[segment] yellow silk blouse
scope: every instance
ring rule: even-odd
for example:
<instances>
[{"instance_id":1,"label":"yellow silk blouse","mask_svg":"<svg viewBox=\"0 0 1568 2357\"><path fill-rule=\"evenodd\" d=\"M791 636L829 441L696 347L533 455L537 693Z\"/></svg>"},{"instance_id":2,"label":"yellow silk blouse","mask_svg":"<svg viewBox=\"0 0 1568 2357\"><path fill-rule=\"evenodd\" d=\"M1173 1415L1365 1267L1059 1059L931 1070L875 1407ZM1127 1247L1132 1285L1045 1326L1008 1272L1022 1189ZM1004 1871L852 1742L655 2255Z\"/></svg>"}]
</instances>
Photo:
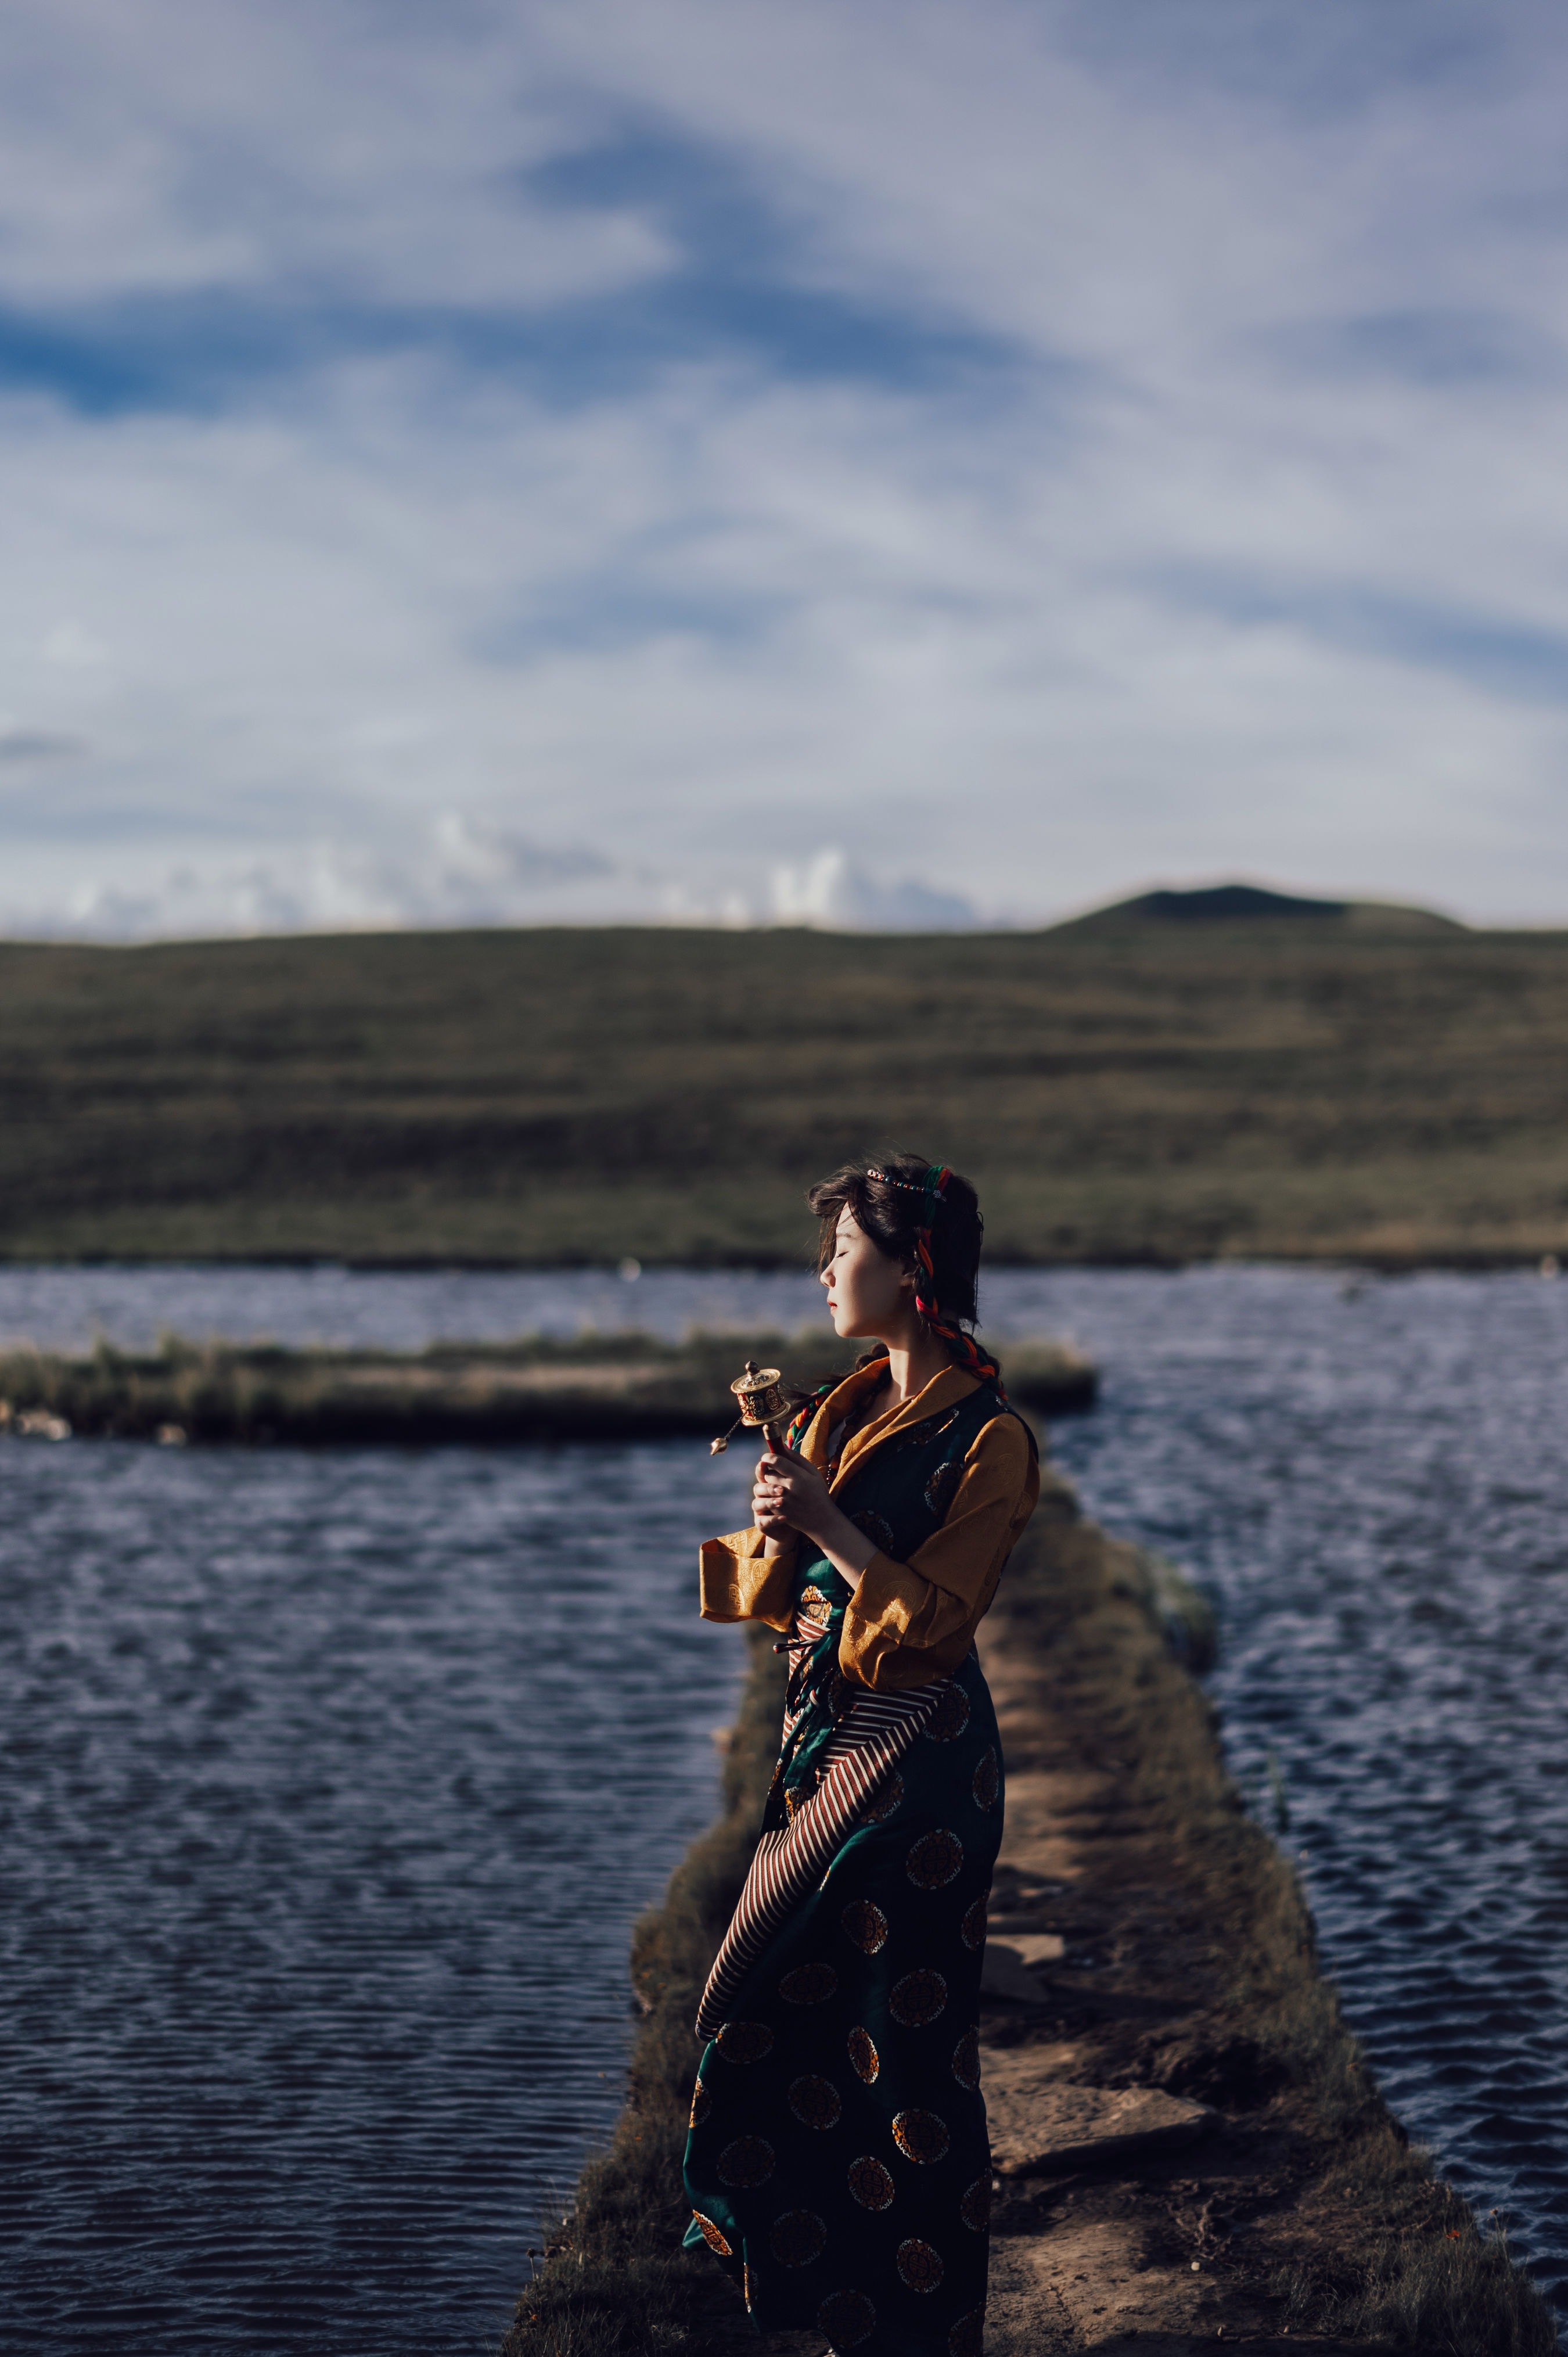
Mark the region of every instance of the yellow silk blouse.
<instances>
[{"instance_id":1,"label":"yellow silk blouse","mask_svg":"<svg viewBox=\"0 0 1568 2357\"><path fill-rule=\"evenodd\" d=\"M1002 1414L984 1426L972 1446L943 1526L904 1564L874 1554L844 1613L839 1664L850 1681L886 1691L914 1687L952 1672L965 1657L1009 1555L1038 1501L1039 1471L1027 1436L1015 1416ZM754 1527L704 1543L700 1551L701 1617L718 1621L758 1620L782 1631L791 1624L796 1548L768 1558L762 1533ZM953 1366L941 1372L914 1398L866 1423L845 1444L829 1488L833 1491L889 1437L962 1400L979 1387L974 1377ZM829 1437L886 1372L883 1361L847 1376L821 1405L800 1443L800 1453L826 1474Z\"/></svg>"}]
</instances>

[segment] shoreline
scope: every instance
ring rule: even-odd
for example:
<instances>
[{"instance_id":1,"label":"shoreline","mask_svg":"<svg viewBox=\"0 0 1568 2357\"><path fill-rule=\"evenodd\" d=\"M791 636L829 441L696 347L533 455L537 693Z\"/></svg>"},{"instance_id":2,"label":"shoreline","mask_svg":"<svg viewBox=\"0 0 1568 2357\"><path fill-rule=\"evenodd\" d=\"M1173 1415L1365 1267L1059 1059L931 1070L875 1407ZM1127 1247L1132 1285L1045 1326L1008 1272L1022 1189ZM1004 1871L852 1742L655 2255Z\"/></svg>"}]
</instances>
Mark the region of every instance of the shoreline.
<instances>
[{"instance_id":1,"label":"shoreline","mask_svg":"<svg viewBox=\"0 0 1568 2357\"><path fill-rule=\"evenodd\" d=\"M1204 1609L1169 1569L1080 1519L1070 1486L1047 1468L1047 1490L981 1634L1008 1758L1007 1831L993 1892L981 2035L996 2184L987 2350L998 2357L1094 2349L1105 2357L1173 2357L1222 2341L1256 2352L1407 2350L1448 2357L1547 2357L1558 2341L1542 2296L1409 2142L1388 2110L1316 1959L1311 1917L1293 1865L1246 1812L1221 1759L1213 1708L1174 1652L1202 1663ZM678 2249L685 2102L697 2059L690 2014L746 1863L777 1733L778 1665L759 1644L725 1764L725 1813L676 1869L665 1903L637 1927L632 1974L645 2014L623 2115L525 2288L500 2357L630 2357L678 2347L697 2357L772 2349L780 2357L821 2357L815 2335L756 2340L718 2271Z\"/></svg>"}]
</instances>

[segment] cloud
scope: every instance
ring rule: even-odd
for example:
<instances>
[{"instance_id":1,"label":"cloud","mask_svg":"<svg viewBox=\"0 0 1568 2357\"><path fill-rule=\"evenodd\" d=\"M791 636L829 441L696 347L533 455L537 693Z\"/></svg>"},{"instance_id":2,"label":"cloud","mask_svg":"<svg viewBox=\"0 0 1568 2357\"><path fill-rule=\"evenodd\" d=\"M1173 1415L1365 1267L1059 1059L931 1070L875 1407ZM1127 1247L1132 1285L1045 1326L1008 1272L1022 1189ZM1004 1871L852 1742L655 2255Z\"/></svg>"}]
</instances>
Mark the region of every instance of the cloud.
<instances>
[{"instance_id":1,"label":"cloud","mask_svg":"<svg viewBox=\"0 0 1568 2357\"><path fill-rule=\"evenodd\" d=\"M1251 872L1313 890L1430 897L1476 915L1568 909L1568 610L1556 284L1568 256L1568 33L1556 12L1447 0L1128 0L1127 6L821 0L547 0L522 13L472 0L436 12L303 0L16 0L0 28L0 634L12 754L0 737L0 902L15 925L141 930L635 914L884 925L1043 918L1147 877Z\"/></svg>"},{"instance_id":2,"label":"cloud","mask_svg":"<svg viewBox=\"0 0 1568 2357\"><path fill-rule=\"evenodd\" d=\"M607 888L618 895L626 916L662 914L659 879L618 868L599 852L576 845L546 845L457 812L445 812L413 841L390 851L321 838L263 859L166 866L134 881L98 877L80 884L67 906L30 930L56 935L116 939L188 938L231 933L478 925L569 920ZM28 930L21 911L0 911L15 931Z\"/></svg>"},{"instance_id":3,"label":"cloud","mask_svg":"<svg viewBox=\"0 0 1568 2357\"><path fill-rule=\"evenodd\" d=\"M0 726L0 765L28 769L76 757L88 749L81 740L66 734L46 730Z\"/></svg>"},{"instance_id":4,"label":"cloud","mask_svg":"<svg viewBox=\"0 0 1568 2357\"><path fill-rule=\"evenodd\" d=\"M607 911L622 921L751 926L772 923L857 931L968 930L982 920L972 902L909 877L881 881L834 846L800 865L777 867L761 890L721 886L649 865L618 862L583 844L544 844L463 813L447 811L411 842L390 853L323 838L262 860L171 865L136 883L100 878L79 885L69 905L29 927L17 911L0 909L0 927L58 937L140 940L304 931L341 931L596 921Z\"/></svg>"},{"instance_id":5,"label":"cloud","mask_svg":"<svg viewBox=\"0 0 1568 2357\"><path fill-rule=\"evenodd\" d=\"M934 889L908 877L894 883L880 882L850 859L841 847L826 847L802 865L779 866L772 878L772 914L778 922L842 930L939 931L972 929L980 920L974 906L961 896Z\"/></svg>"}]
</instances>

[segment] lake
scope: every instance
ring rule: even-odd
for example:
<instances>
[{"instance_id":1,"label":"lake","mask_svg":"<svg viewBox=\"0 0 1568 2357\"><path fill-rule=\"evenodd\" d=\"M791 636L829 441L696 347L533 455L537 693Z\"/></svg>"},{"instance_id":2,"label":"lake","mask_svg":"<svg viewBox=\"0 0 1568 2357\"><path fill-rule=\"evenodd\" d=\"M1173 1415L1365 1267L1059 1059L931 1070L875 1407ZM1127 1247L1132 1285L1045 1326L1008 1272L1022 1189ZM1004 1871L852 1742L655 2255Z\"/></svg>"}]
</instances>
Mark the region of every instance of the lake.
<instances>
[{"instance_id":1,"label":"lake","mask_svg":"<svg viewBox=\"0 0 1568 2357\"><path fill-rule=\"evenodd\" d=\"M613 2115L628 2028L627 1932L716 1801L711 1728L728 1715L740 1670L737 1639L692 1617L695 1541L745 1519L746 1458L681 1443L478 1453L157 1451L108 1443L0 1450L3 1957L10 2031L0 2064L0 2206L9 2255L0 2316L31 2352L478 2352L505 2319L544 2201ZM1396 2111L1481 2211L1498 2209L1543 2285L1568 2306L1568 1286L1519 1275L1397 1278L1240 1266L1185 1272L993 1272L982 1301L993 1331L1070 1331L1101 1363L1102 1405L1053 1437L1091 1512L1187 1566L1219 1608L1223 1653L1212 1679L1234 1770L1305 1872L1327 1959ZM822 1312L811 1280L793 1275L0 1269L0 1335L74 1345L181 1331L386 1344L632 1325L675 1338L691 1323L793 1327Z\"/></svg>"}]
</instances>

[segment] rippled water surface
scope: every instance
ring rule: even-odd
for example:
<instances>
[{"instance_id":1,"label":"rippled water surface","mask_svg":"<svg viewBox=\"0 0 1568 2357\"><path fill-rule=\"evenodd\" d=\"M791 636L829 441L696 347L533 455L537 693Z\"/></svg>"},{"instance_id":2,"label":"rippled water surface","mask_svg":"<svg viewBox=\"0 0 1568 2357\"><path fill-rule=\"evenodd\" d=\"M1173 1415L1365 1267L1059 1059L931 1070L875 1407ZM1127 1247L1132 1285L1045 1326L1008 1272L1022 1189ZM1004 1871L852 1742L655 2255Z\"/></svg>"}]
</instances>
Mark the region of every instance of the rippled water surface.
<instances>
[{"instance_id":1,"label":"rippled water surface","mask_svg":"<svg viewBox=\"0 0 1568 2357\"><path fill-rule=\"evenodd\" d=\"M122 2357L477 2352L492 2344L521 2284L549 2183L571 2184L587 2139L614 2117L628 2021L628 1927L715 1803L714 1727L732 1714L739 1636L695 1621L693 1548L703 1534L743 1521L744 1476L688 1443L584 1451L302 1454L12 1444L0 1453L0 2343L29 2357L113 2350Z\"/></svg>"},{"instance_id":2,"label":"rippled water surface","mask_svg":"<svg viewBox=\"0 0 1568 2357\"><path fill-rule=\"evenodd\" d=\"M1222 1608L1222 1653L1215 1678L1231 1761L1272 1824L1271 1753L1331 1967L1396 2112L1480 2210L1504 2209L1515 2244L1568 2314L1568 1286L1521 1275L1341 1282L1321 1274L1259 1270L1021 1278L1008 1295L1013 1317L1032 1307L1076 1328L1107 1372L1099 1414L1058 1427L1055 1446L1099 1518L1192 1567Z\"/></svg>"},{"instance_id":3,"label":"rippled water surface","mask_svg":"<svg viewBox=\"0 0 1568 2357\"><path fill-rule=\"evenodd\" d=\"M626 1923L713 1803L708 1727L726 1715L738 1660L730 1640L690 1619L693 1539L739 1519L743 1476L696 1445L487 1455L168 1453L81 1444L0 1450L5 1985L14 2033L0 2064L7 2236L25 2255L0 2301L25 2301L29 2350L94 2350L105 2318L128 2352L474 2350L517 2281L542 2179L572 2177L585 2136L610 2115L624 2034ZM1482 2210L1500 2205L1543 2281L1568 2302L1568 1286L1518 1276L1345 1280L1331 1273L1230 1269L1183 1275L996 1272L984 1298L995 1329L1073 1330L1103 1367L1102 1406L1054 1436L1093 1512L1191 1566L1220 1604L1225 1640L1216 1687L1234 1766L1272 1823L1271 1757L1331 1964L1398 2112ZM0 1331L50 1341L150 1339L158 1328L417 1345L435 1336L802 1320L816 1298L803 1276L351 1275L341 1271L0 1271Z\"/></svg>"},{"instance_id":4,"label":"rippled water surface","mask_svg":"<svg viewBox=\"0 0 1568 2357\"><path fill-rule=\"evenodd\" d=\"M26 1339L46 1348L89 1349L100 1333L125 1348L151 1348L165 1329L201 1340L211 1337L416 1350L441 1339L505 1340L531 1332L571 1336L585 1329L638 1329L677 1340L691 1325L796 1329L805 1318L821 1318L821 1291L808 1275L639 1269L630 1262L626 1276L610 1270L369 1272L328 1265L305 1267L0 1267L0 1342Z\"/></svg>"}]
</instances>

